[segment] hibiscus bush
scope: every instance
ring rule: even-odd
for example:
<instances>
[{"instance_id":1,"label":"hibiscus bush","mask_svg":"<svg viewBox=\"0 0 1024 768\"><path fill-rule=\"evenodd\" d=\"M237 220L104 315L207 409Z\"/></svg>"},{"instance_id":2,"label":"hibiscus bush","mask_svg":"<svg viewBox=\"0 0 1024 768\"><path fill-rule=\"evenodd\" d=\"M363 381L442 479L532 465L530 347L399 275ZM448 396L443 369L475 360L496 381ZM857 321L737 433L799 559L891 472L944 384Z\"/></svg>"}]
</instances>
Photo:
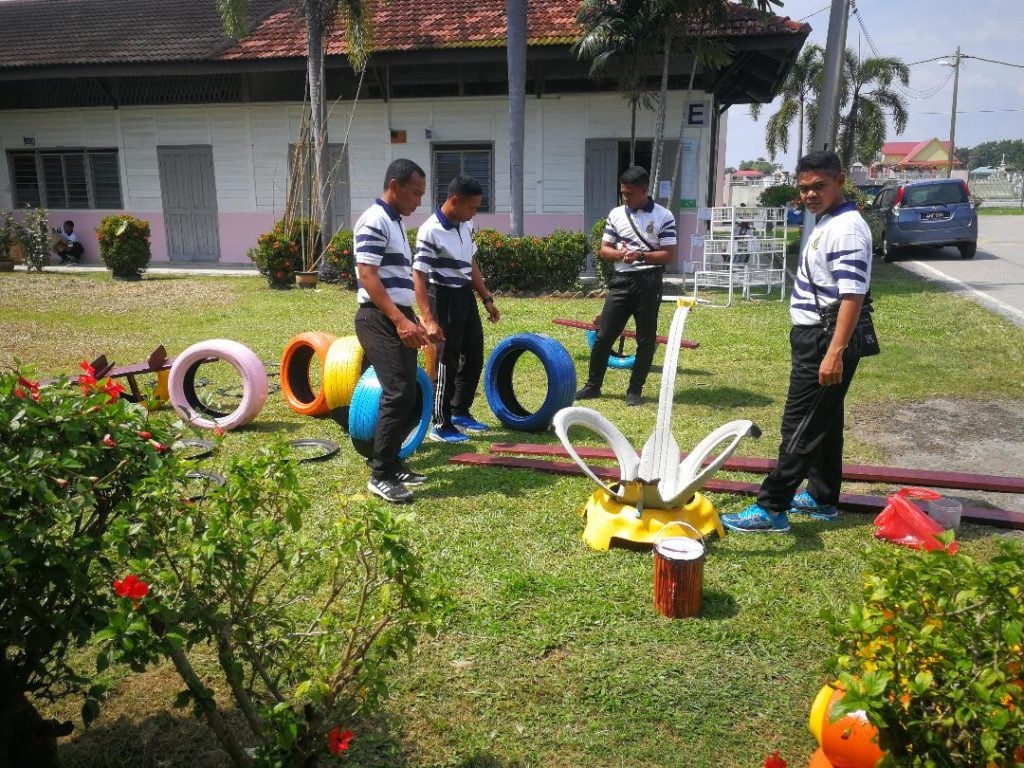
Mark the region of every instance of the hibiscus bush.
<instances>
[{"instance_id":1,"label":"hibiscus bush","mask_svg":"<svg viewBox=\"0 0 1024 768\"><path fill-rule=\"evenodd\" d=\"M247 251L247 255L265 277L272 288L286 288L295 284L295 272L313 268L319 233L319 226L310 219L297 218L288 223L283 219L276 222L271 230L260 235L255 246Z\"/></svg>"},{"instance_id":2,"label":"hibiscus bush","mask_svg":"<svg viewBox=\"0 0 1024 768\"><path fill-rule=\"evenodd\" d=\"M73 669L68 658L73 649L85 645L105 622L104 605L112 605L106 563L111 554L108 536L111 526L125 521L139 508L136 492L142 481L171 461L165 448L172 438L165 428L150 422L147 410L119 398L121 386L112 380L98 381L87 363L77 381L62 379L44 386L20 372L0 372L0 572L3 584L0 600L0 765L56 766L56 735L69 732L72 726L42 719L34 703L89 690L91 682ZM87 721L96 711L94 700L82 710Z\"/></svg>"},{"instance_id":3,"label":"hibiscus bush","mask_svg":"<svg viewBox=\"0 0 1024 768\"><path fill-rule=\"evenodd\" d=\"M477 252L476 259L489 285L497 289L528 291L533 292L571 289L576 286L585 261L588 245L587 237L581 233L558 230L545 237L528 236L513 237L488 228L476 233Z\"/></svg>"},{"instance_id":4,"label":"hibiscus bush","mask_svg":"<svg viewBox=\"0 0 1024 768\"><path fill-rule=\"evenodd\" d=\"M907 554L888 550L874 556L865 583L863 604L851 607L848 615L836 625L842 651L836 662L846 694L832 710L838 715L861 709L880 730L879 742L888 753L878 765L929 768L941 766L1005 767L1024 764L1024 558L1024 551L1018 543L1004 542L1000 554L982 563L961 552L952 556L943 550Z\"/></svg>"},{"instance_id":5,"label":"hibiscus bush","mask_svg":"<svg viewBox=\"0 0 1024 768\"><path fill-rule=\"evenodd\" d=\"M188 707L210 727L236 766L295 766L311 764L320 753L344 753L353 737L346 725L359 710L385 692L387 667L401 654L411 650L419 632L431 629L437 597L424 583L420 561L403 537L408 516L397 517L384 505L366 502L331 511L331 519L306 527L310 505L300 488L295 466L281 445L232 461L225 473L227 483L189 501L182 489L153 482L134 520L121 522L112 535L118 539L122 566L112 585L121 602L107 614L108 628L99 635L104 644L98 667L117 661L139 666L169 658L184 684L175 704ZM250 749L224 720L229 709L241 712L256 743ZM215 652L221 696L203 682L212 674L208 663L198 672L211 650Z\"/></svg>"},{"instance_id":6,"label":"hibiscus bush","mask_svg":"<svg viewBox=\"0 0 1024 768\"><path fill-rule=\"evenodd\" d=\"M104 263L116 278L129 279L138 278L148 266L151 258L150 237L150 226L148 222L126 214L116 214L104 217L96 231L100 255Z\"/></svg>"},{"instance_id":7,"label":"hibiscus bush","mask_svg":"<svg viewBox=\"0 0 1024 768\"><path fill-rule=\"evenodd\" d=\"M29 271L33 270L40 271L49 263L51 250L49 217L46 210L40 207L26 208L23 222L19 225L15 225L16 237L22 248L26 267Z\"/></svg>"},{"instance_id":8,"label":"hibiscus bush","mask_svg":"<svg viewBox=\"0 0 1024 768\"><path fill-rule=\"evenodd\" d=\"M344 287L354 291L357 285L353 244L353 232L349 230L339 230L332 238L324 252L324 264L321 270L321 278L326 282L339 283Z\"/></svg>"}]
</instances>

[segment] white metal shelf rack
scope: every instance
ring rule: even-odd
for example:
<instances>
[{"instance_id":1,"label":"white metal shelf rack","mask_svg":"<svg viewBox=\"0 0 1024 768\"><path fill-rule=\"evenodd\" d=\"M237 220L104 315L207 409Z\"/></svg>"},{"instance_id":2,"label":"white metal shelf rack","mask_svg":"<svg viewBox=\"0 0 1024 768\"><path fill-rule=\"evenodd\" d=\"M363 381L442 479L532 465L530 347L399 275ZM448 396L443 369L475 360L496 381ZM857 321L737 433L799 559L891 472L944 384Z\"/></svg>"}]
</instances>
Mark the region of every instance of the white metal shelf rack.
<instances>
[{"instance_id":1,"label":"white metal shelf rack","mask_svg":"<svg viewBox=\"0 0 1024 768\"><path fill-rule=\"evenodd\" d=\"M770 298L777 289L780 301L785 298L786 253L787 224L784 208L750 208L742 207L716 207L700 211L699 218L704 231L691 239L691 260L696 261L696 249L701 249L700 265L694 270L694 297L711 304L731 305L738 289L743 299ZM724 303L720 300L724 288Z\"/></svg>"}]
</instances>

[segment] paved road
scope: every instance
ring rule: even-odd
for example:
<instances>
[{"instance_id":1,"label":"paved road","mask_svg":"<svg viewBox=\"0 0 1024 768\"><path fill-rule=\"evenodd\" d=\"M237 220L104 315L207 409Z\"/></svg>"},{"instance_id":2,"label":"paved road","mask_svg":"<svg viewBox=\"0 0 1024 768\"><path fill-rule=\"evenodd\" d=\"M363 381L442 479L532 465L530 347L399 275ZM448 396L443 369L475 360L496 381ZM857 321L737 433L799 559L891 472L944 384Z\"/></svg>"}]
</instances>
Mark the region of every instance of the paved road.
<instances>
[{"instance_id":1,"label":"paved road","mask_svg":"<svg viewBox=\"0 0 1024 768\"><path fill-rule=\"evenodd\" d=\"M1024 327L1024 216L980 216L978 250L974 259L962 260L955 248L931 249L910 252L911 256L899 259L896 264L923 277L943 283L975 300L980 304L1005 317L1017 326Z\"/></svg>"}]
</instances>

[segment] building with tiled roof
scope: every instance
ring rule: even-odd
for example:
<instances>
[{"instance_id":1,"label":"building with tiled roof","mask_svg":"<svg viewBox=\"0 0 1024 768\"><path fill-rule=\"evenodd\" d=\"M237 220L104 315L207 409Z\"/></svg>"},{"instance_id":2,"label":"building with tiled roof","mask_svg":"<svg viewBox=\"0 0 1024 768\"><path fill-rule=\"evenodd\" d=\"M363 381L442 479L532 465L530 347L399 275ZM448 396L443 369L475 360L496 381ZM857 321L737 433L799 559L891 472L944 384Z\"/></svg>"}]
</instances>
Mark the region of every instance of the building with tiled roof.
<instances>
[{"instance_id":1,"label":"building with tiled roof","mask_svg":"<svg viewBox=\"0 0 1024 768\"><path fill-rule=\"evenodd\" d=\"M934 138L915 142L896 141L884 143L879 153L879 158L872 166L875 175L900 175L908 172L925 173L948 167L951 143ZM954 169L961 168L962 164L954 155L953 160Z\"/></svg>"},{"instance_id":2,"label":"building with tiled roof","mask_svg":"<svg viewBox=\"0 0 1024 768\"><path fill-rule=\"evenodd\" d=\"M72 218L83 232L111 210L127 210L152 222L154 259L244 261L246 249L282 214L302 133L306 45L304 25L293 0L250 0L250 33L239 41L224 35L214 0L6 0L0 12L0 209L42 203L59 219ZM372 52L365 71L355 73L348 63L343 27L327 39L326 82L334 173L331 228L348 225L379 191L383 170L393 157L408 156L427 168L432 195L412 222L425 217L454 170L472 170L488 189L488 204L478 223L507 229L509 204L506 65L504 0L482 0L456 12L440 0L390 0L374 7ZM557 228L585 229L616 202L617 175L628 160L630 113L614 82L593 80L571 50L578 35L576 0L555 0L529 5L525 217L526 230L539 234ZM723 24L689 31L726 41L735 54L727 66L697 69L692 92L686 92L693 59L681 54L670 60L670 98L666 150L683 169L678 207L682 234L696 226L696 206L716 202L729 106L773 99L810 30L809 26L732 5ZM638 162L649 162L654 114L644 110L637 115ZM652 86L658 81L659 63L652 56L648 73ZM682 123L683 143L675 144Z\"/></svg>"}]
</instances>

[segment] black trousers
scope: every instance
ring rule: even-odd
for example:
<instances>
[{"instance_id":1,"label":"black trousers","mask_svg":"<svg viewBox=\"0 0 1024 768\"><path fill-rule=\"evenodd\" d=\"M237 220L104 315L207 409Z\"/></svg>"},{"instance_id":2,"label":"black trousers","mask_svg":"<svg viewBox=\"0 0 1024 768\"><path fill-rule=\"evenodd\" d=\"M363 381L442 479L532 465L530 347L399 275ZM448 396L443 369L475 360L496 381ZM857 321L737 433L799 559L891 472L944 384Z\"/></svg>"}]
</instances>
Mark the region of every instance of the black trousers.
<instances>
[{"instance_id":1,"label":"black trousers","mask_svg":"<svg viewBox=\"0 0 1024 768\"><path fill-rule=\"evenodd\" d=\"M439 425L451 425L452 413L468 413L474 401L483 367L484 335L480 316L471 286L456 288L431 285L429 291L432 312L443 330L445 340L442 353L438 361L437 382L433 407L433 421Z\"/></svg>"},{"instance_id":2,"label":"black trousers","mask_svg":"<svg viewBox=\"0 0 1024 768\"><path fill-rule=\"evenodd\" d=\"M777 467L763 482L757 500L759 505L774 513L788 511L793 496L802 481L807 478L807 490L818 503L833 505L838 501L842 478L844 411L845 398L860 358L846 352L843 361L843 378L840 384L822 387L818 382L818 372L829 342L819 326L794 326L790 332L791 354L791 371L789 388L781 426L781 439Z\"/></svg>"},{"instance_id":3,"label":"black trousers","mask_svg":"<svg viewBox=\"0 0 1024 768\"><path fill-rule=\"evenodd\" d=\"M615 273L610 279L609 290L599 322L599 329L590 357L587 386L601 388L608 365L609 354L630 317L634 318L637 336L635 361L631 374L627 392L640 394L649 372L655 354L658 316L662 294L663 268L658 267L635 272Z\"/></svg>"},{"instance_id":4,"label":"black trousers","mask_svg":"<svg viewBox=\"0 0 1024 768\"><path fill-rule=\"evenodd\" d=\"M374 368L381 386L381 395L372 456L367 462L375 479L393 478L400 470L399 451L408 433L416 402L416 350L403 345L393 324L375 305L360 305L355 316L355 332L368 361ZM398 307L409 320L416 320L411 307Z\"/></svg>"}]
</instances>

